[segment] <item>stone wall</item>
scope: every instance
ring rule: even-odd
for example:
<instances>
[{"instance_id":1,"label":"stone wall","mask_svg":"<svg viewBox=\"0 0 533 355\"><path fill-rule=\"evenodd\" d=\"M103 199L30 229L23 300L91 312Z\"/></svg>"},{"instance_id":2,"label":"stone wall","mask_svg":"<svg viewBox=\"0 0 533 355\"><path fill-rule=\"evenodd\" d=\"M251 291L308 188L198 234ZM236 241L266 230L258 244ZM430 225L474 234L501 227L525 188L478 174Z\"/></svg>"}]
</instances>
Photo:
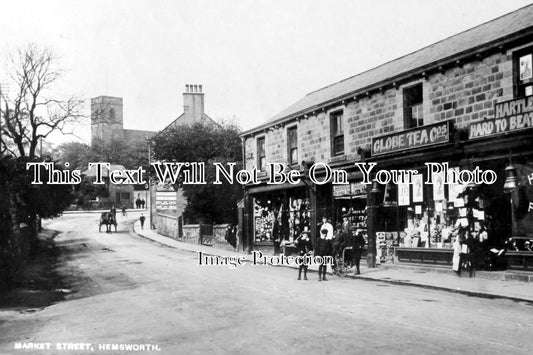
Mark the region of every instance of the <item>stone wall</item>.
<instances>
[{"instance_id":1,"label":"stone wall","mask_svg":"<svg viewBox=\"0 0 533 355\"><path fill-rule=\"evenodd\" d=\"M494 112L494 103L513 99L513 60L512 49L502 53L490 54L445 70L433 72L424 78L417 77L410 81L359 98L355 101L341 102L327 109L316 109L317 113L312 113L287 123L273 125L264 130L245 139L246 157L246 169L250 169L257 164L256 147L256 137L266 136L266 153L267 163L278 162L287 163L287 129L296 125L298 134L298 147L299 161L306 160L329 162L340 159L331 156L332 149L331 144L330 114L340 109L344 110L344 132L345 154L339 158L354 161L362 159L357 153L358 148L369 148L373 137L404 130L403 96L404 88L421 83L423 88L423 101L424 125L450 119L454 120L457 127L462 128L469 122L492 116Z\"/></svg>"},{"instance_id":2,"label":"stone wall","mask_svg":"<svg viewBox=\"0 0 533 355\"><path fill-rule=\"evenodd\" d=\"M228 224L219 224L217 225L213 225L213 247L220 249L231 251L235 251L236 249L225 240L226 230L228 226Z\"/></svg>"},{"instance_id":3,"label":"stone wall","mask_svg":"<svg viewBox=\"0 0 533 355\"><path fill-rule=\"evenodd\" d=\"M199 243L200 231L200 225L198 224L191 224L189 225L184 225L183 228L183 236L181 241L192 244L197 244Z\"/></svg>"},{"instance_id":4,"label":"stone wall","mask_svg":"<svg viewBox=\"0 0 533 355\"><path fill-rule=\"evenodd\" d=\"M154 214L154 221L153 223L156 228L158 233L167 237L174 239L179 240L178 229L178 217L176 216L169 215L158 213Z\"/></svg>"},{"instance_id":5,"label":"stone wall","mask_svg":"<svg viewBox=\"0 0 533 355\"><path fill-rule=\"evenodd\" d=\"M157 213L154 217L158 233L167 237L187 243L194 244L200 244L200 224L194 224L182 225L183 234L182 238L178 237L178 218L174 216ZM209 242L213 247L221 249L233 251L236 249L225 241L225 235L228 224L220 224L218 225L213 225L213 236L203 236L208 238Z\"/></svg>"}]
</instances>

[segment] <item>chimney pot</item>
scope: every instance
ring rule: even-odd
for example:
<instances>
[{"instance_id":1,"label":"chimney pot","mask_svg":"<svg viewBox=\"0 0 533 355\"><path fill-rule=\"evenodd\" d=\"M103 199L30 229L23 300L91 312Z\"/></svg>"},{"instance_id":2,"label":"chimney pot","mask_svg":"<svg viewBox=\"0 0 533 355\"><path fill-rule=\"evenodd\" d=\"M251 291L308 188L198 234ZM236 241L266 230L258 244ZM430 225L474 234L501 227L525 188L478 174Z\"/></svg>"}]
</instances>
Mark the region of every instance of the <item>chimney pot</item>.
<instances>
[{"instance_id":1,"label":"chimney pot","mask_svg":"<svg viewBox=\"0 0 533 355\"><path fill-rule=\"evenodd\" d=\"M199 85L199 91L201 94L202 90L202 85Z\"/></svg>"},{"instance_id":2,"label":"chimney pot","mask_svg":"<svg viewBox=\"0 0 533 355\"><path fill-rule=\"evenodd\" d=\"M189 92L189 86L187 83L185 86L185 92Z\"/></svg>"}]
</instances>

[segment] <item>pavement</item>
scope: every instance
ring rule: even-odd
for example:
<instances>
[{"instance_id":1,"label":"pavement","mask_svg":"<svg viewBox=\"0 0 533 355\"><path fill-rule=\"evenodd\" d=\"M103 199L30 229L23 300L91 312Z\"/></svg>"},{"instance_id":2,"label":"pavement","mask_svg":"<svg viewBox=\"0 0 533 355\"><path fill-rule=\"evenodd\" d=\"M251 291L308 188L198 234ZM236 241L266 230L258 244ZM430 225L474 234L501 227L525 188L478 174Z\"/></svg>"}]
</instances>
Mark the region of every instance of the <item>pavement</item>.
<instances>
[{"instance_id":1,"label":"pavement","mask_svg":"<svg viewBox=\"0 0 533 355\"><path fill-rule=\"evenodd\" d=\"M505 277L505 272L478 272L479 277L458 276L451 269L419 265L403 265L393 264L391 265L381 265L376 268L369 268L361 265L361 275L347 275L349 278L383 282L408 286L420 287L471 296L494 299L506 299L518 302L533 303L533 282L521 282L512 277ZM140 236L164 246L194 253L202 252L203 254L230 257L244 257L248 261L252 261L252 255L218 249L208 246L186 243L158 234L156 230L149 230L150 224L148 216L143 229L141 229L140 222L136 221L133 226L134 231ZM310 266L309 270L317 273L317 267ZM274 267L286 267L299 268L295 265L290 266L271 266ZM327 270L331 277L338 277L333 275ZM532 275L527 275L528 279Z\"/></svg>"}]
</instances>

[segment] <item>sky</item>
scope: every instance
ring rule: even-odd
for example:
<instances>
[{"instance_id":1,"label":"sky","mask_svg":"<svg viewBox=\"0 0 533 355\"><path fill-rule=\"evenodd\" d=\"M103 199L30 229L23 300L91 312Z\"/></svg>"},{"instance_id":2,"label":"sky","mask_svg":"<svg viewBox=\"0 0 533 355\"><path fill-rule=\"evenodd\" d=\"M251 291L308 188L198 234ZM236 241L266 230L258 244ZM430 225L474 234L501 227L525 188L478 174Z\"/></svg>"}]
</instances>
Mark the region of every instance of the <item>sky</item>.
<instances>
[{"instance_id":1,"label":"sky","mask_svg":"<svg viewBox=\"0 0 533 355\"><path fill-rule=\"evenodd\" d=\"M205 95L206 114L215 119L235 119L244 130L261 124L310 92L374 67L527 5L533 1L509 0L371 0L333 0L329 1L303 0L188 0L93 0L89 1L69 0L12 1L0 0L0 66L5 67L9 53L32 42L49 47L59 58L63 74L57 91L76 95L89 101L91 97L105 95L122 97L124 104L124 127L130 129L161 130L184 111L182 96L186 84L202 84ZM75 127L74 132L78 138L55 135L49 138L54 143L81 139L87 142L91 139L88 118ZM5 81L5 70L0 70L0 84Z\"/></svg>"}]
</instances>

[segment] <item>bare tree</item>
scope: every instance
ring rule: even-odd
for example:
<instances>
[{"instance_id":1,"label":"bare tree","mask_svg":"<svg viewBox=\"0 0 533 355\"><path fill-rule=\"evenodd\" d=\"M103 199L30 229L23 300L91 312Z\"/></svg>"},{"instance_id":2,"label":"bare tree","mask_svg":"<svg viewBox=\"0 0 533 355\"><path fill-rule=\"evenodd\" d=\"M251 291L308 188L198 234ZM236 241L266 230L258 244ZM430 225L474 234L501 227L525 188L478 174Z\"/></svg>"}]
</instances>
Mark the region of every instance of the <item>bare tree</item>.
<instances>
[{"instance_id":1,"label":"bare tree","mask_svg":"<svg viewBox=\"0 0 533 355\"><path fill-rule=\"evenodd\" d=\"M8 74L11 80L12 98L2 97L3 108L0 108L2 116L0 130L1 137L0 148L2 152L6 151L16 156L34 158L40 140L45 138L54 131L59 131L64 133L69 124L78 121L82 116L81 111L83 102L73 96L63 99L53 98L54 94L53 89L61 75L61 71L57 67L57 59L49 48L42 48L33 43L17 51L10 56L11 61L8 70Z\"/></svg>"}]
</instances>

